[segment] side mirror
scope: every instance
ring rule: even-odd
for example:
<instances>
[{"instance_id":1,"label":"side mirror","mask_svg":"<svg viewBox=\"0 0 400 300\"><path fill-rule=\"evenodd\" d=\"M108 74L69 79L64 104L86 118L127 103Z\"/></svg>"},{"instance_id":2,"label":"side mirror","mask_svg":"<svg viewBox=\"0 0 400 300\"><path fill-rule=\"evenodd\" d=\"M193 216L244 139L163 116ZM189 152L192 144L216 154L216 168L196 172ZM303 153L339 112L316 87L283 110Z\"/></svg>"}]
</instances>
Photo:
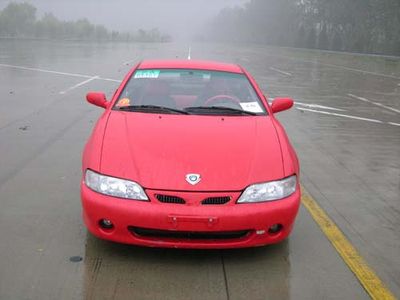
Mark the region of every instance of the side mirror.
<instances>
[{"instance_id":1,"label":"side mirror","mask_svg":"<svg viewBox=\"0 0 400 300\"><path fill-rule=\"evenodd\" d=\"M294 102L291 98L275 98L271 106L272 112L275 113L289 109L293 106Z\"/></svg>"},{"instance_id":2,"label":"side mirror","mask_svg":"<svg viewBox=\"0 0 400 300\"><path fill-rule=\"evenodd\" d=\"M104 93L98 92L91 92L87 94L86 98L88 102L95 105L103 108L107 108L109 103L106 99L106 95Z\"/></svg>"}]
</instances>

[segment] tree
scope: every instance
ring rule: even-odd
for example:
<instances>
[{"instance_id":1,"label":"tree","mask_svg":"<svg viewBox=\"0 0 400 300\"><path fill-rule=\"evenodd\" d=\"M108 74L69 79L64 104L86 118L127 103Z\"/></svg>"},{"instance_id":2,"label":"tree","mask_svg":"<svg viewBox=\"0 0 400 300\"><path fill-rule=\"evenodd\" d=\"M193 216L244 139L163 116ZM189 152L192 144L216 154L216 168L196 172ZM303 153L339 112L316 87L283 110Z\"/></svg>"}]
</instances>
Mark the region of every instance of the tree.
<instances>
[{"instance_id":1,"label":"tree","mask_svg":"<svg viewBox=\"0 0 400 300\"><path fill-rule=\"evenodd\" d=\"M276 45L294 45L298 47L304 47L378 53L395 54L400 55L400 0L254 0L250 0L245 6L241 7L223 9L209 24L209 37L220 41L253 42Z\"/></svg>"},{"instance_id":2,"label":"tree","mask_svg":"<svg viewBox=\"0 0 400 300\"><path fill-rule=\"evenodd\" d=\"M337 51L339 51L343 50L343 42L340 34L339 31L335 31L332 41L330 49Z\"/></svg>"},{"instance_id":3,"label":"tree","mask_svg":"<svg viewBox=\"0 0 400 300\"><path fill-rule=\"evenodd\" d=\"M316 31L314 27L311 27L308 32L306 42L306 47L309 48L314 49L316 46Z\"/></svg>"},{"instance_id":4,"label":"tree","mask_svg":"<svg viewBox=\"0 0 400 300\"><path fill-rule=\"evenodd\" d=\"M76 31L77 38L82 39L88 39L93 38L95 30L95 28L85 17L84 19L80 19L75 23Z\"/></svg>"},{"instance_id":5,"label":"tree","mask_svg":"<svg viewBox=\"0 0 400 300\"><path fill-rule=\"evenodd\" d=\"M42 37L52 39L56 39L62 36L62 25L60 21L52 14L50 13L46 13L41 20L37 22L36 27L38 27L39 36Z\"/></svg>"},{"instance_id":6,"label":"tree","mask_svg":"<svg viewBox=\"0 0 400 300\"><path fill-rule=\"evenodd\" d=\"M98 25L96 26L95 27L95 34L96 40L103 41L103 40L107 40L109 37L109 33L107 29L102 25Z\"/></svg>"},{"instance_id":7,"label":"tree","mask_svg":"<svg viewBox=\"0 0 400 300\"><path fill-rule=\"evenodd\" d=\"M36 8L28 3L16 3L12 2L3 9L0 15L1 23L1 31L5 34L13 37L20 36L26 36L34 33L34 29L33 26L36 20Z\"/></svg>"},{"instance_id":8,"label":"tree","mask_svg":"<svg viewBox=\"0 0 400 300\"><path fill-rule=\"evenodd\" d=\"M102 25L93 25L86 18L75 21L61 21L51 13L45 13L41 19L36 20L36 8L28 3L18 3L10 2L0 13L0 35L4 36L20 38L32 37L48 39L66 39L89 40L95 40L100 41L112 39L114 41L132 41L141 40L151 42L167 42L172 40L169 35L162 33L156 28L149 31L141 30L138 35L131 33L119 34L116 30L111 33Z\"/></svg>"},{"instance_id":9,"label":"tree","mask_svg":"<svg viewBox=\"0 0 400 300\"><path fill-rule=\"evenodd\" d=\"M297 47L302 48L306 47L306 32L303 24L302 24L299 29L297 35L295 45Z\"/></svg>"},{"instance_id":10,"label":"tree","mask_svg":"<svg viewBox=\"0 0 400 300\"><path fill-rule=\"evenodd\" d=\"M326 23L322 28L322 29L319 34L318 39L318 48L320 49L327 50L329 49L329 45L327 29Z\"/></svg>"}]
</instances>

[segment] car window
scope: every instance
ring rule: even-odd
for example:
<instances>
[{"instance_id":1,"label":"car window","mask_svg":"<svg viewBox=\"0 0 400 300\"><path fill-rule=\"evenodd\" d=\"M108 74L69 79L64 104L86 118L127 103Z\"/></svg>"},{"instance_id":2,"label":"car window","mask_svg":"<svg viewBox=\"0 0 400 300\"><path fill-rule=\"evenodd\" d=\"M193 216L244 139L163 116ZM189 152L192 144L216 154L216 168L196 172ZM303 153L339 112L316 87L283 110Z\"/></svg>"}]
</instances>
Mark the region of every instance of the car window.
<instances>
[{"instance_id":1,"label":"car window","mask_svg":"<svg viewBox=\"0 0 400 300\"><path fill-rule=\"evenodd\" d=\"M257 114L265 114L266 110L248 79L244 74L225 72L199 70L179 69L147 69L136 71L126 85L114 107L116 109L128 106L160 106L175 109L190 111L191 114L226 114L228 110L224 111L223 109L217 112L207 108L225 108L235 112L235 110Z\"/></svg>"}]
</instances>

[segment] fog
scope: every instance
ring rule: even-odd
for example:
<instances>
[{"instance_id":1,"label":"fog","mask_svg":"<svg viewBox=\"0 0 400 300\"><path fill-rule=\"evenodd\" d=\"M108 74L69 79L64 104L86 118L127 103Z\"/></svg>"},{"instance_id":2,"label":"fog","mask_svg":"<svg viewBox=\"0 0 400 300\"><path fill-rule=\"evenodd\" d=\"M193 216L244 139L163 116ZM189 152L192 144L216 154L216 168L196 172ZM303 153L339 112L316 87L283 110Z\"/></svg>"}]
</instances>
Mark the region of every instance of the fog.
<instances>
[{"instance_id":1,"label":"fog","mask_svg":"<svg viewBox=\"0 0 400 300\"><path fill-rule=\"evenodd\" d=\"M335 1L317 0L309 1L287 0L126 0L17 0L18 4L10 4L11 0L0 0L0 38L31 38L57 40L143 42L169 42L193 39L206 42L233 42L246 45L254 43L278 46L392 55L400 55L400 0L373 0L367 1L339 0Z\"/></svg>"},{"instance_id":2,"label":"fog","mask_svg":"<svg viewBox=\"0 0 400 300\"><path fill-rule=\"evenodd\" d=\"M38 8L38 16L42 15L46 12L51 12L57 17L62 20L75 20L81 18L86 18L93 23L98 24L103 24L109 29L121 31L134 31L140 28L145 29L158 28L163 32L167 33L173 36L174 40L190 39L206 24L209 19L216 15L222 8L227 7L244 4L248 0L149 0L145 1L141 0L44 0L25 0L12 2L27 2ZM0 9L4 8L10 1L0 0Z\"/></svg>"}]
</instances>

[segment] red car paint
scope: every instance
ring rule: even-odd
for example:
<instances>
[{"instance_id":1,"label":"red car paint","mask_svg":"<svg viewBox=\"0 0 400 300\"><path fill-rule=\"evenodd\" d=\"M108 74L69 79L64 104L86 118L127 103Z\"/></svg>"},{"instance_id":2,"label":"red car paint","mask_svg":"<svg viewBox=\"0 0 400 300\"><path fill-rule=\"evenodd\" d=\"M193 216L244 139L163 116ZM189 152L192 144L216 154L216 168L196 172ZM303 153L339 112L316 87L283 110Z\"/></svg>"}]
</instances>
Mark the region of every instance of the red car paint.
<instances>
[{"instance_id":1,"label":"red car paint","mask_svg":"<svg viewBox=\"0 0 400 300\"><path fill-rule=\"evenodd\" d=\"M244 189L253 184L278 180L294 175L299 179L299 166L297 157L281 124L277 121L271 108L253 78L240 66L213 62L172 60L168 61L144 61L129 72L112 99L106 106L105 111L98 121L86 146L83 154L81 192L84 222L91 233L100 238L122 243L160 247L197 248L234 248L258 246L280 242L290 234L300 203L300 189L298 180L296 192L284 199L259 203L236 203ZM137 113L113 110L113 106L136 69L192 69L229 72L246 75L265 107L268 115L246 116L184 115L177 114ZM86 186L84 180L87 169L106 175L138 182L143 187L150 201L126 200L97 193ZM164 203L158 200L159 195L184 199L186 204ZM201 174L201 181L195 185L188 184L184 177L193 172ZM203 201L209 198L218 199L228 196L229 202L216 205L204 205ZM98 224L101 219L111 220L115 226L111 229L104 229ZM278 233L267 232L275 224L280 224L281 229ZM142 234L145 230L151 230L152 235ZM226 238L214 238L220 233Z\"/></svg>"}]
</instances>

